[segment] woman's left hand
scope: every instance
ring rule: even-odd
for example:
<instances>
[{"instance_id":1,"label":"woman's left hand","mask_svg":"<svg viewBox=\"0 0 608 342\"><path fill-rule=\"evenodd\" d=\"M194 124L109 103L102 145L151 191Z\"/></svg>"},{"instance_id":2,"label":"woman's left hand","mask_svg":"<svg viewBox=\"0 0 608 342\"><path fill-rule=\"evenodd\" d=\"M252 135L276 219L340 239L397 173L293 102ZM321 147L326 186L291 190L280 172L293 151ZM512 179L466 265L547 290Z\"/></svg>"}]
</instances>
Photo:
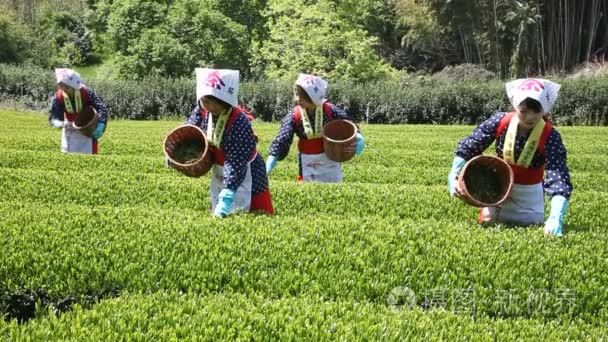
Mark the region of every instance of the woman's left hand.
<instances>
[{"instance_id":1,"label":"woman's left hand","mask_svg":"<svg viewBox=\"0 0 608 342\"><path fill-rule=\"evenodd\" d=\"M355 153L356 151L356 147L355 149L356 143L354 142L350 143L352 144L346 145L345 145L343 150L344 150L345 153Z\"/></svg>"},{"instance_id":2,"label":"woman's left hand","mask_svg":"<svg viewBox=\"0 0 608 342\"><path fill-rule=\"evenodd\" d=\"M93 131L92 136L93 138L98 140L103 134L105 129L105 124L100 122L98 123L97 124L96 129Z\"/></svg>"},{"instance_id":3,"label":"woman's left hand","mask_svg":"<svg viewBox=\"0 0 608 342\"><path fill-rule=\"evenodd\" d=\"M362 154L363 150L365 147L365 142L362 135L359 133L357 133L355 141L348 145L344 147L344 152L349 153L354 153L358 155Z\"/></svg>"},{"instance_id":4,"label":"woman's left hand","mask_svg":"<svg viewBox=\"0 0 608 342\"><path fill-rule=\"evenodd\" d=\"M362 154L365 147L366 146L365 141L361 133L357 133L356 136L355 147L355 151L356 155L360 155Z\"/></svg>"}]
</instances>

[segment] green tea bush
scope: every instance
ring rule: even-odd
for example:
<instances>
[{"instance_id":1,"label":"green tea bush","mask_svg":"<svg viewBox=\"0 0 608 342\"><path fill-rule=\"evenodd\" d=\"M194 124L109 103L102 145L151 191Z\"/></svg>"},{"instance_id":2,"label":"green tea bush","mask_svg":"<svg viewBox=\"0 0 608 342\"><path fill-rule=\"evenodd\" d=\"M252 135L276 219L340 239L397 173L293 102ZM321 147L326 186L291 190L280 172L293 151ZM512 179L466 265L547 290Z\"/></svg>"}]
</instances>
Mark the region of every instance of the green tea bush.
<instances>
[{"instance_id":1,"label":"green tea bush","mask_svg":"<svg viewBox=\"0 0 608 342\"><path fill-rule=\"evenodd\" d=\"M473 124L481 122L496 111L511 110L502 81L470 81L446 82L433 79L403 78L405 79L368 83L349 83L331 84L328 99L346 110L357 120L371 123L452 124ZM146 119L157 119L168 116L184 116L190 113L195 103L195 83L193 79L148 78L140 81L108 80L94 80L87 82L106 102L113 118ZM608 125L608 76L558 80L562 85L559 99L549 116L555 123L563 125ZM29 108L43 109L55 89L53 72L33 67L19 67L0 64L0 100L16 101ZM279 121L293 106L292 83L265 81L242 81L239 102L263 121Z\"/></svg>"},{"instance_id":2,"label":"green tea bush","mask_svg":"<svg viewBox=\"0 0 608 342\"><path fill-rule=\"evenodd\" d=\"M543 238L542 227L480 226L476 223L478 210L448 196L445 182L457 140L471 132L471 126L403 125L361 125L368 145L365 153L344 165L344 184L298 184L295 148L275 169L269 179L276 216L237 214L222 220L210 216L209 177L190 178L164 166L161 147L163 136L181 120L143 121L116 120L101 139L99 156L67 155L59 152L60 131L50 128L44 115L2 110L0 114L0 314L0 340L113 339L118 336L164 340L197 336L210 339L296 338L310 336L316 339L458 339L605 339L605 322L608 317L608 269L604 247L608 239L607 186L606 127L560 127L569 155L569 165L575 189L566 221L566 235L559 239ZM257 121L253 125L260 138L258 149L263 155L279 126ZM17 321L13 311L19 303L30 309L27 323Z\"/></svg>"}]
</instances>

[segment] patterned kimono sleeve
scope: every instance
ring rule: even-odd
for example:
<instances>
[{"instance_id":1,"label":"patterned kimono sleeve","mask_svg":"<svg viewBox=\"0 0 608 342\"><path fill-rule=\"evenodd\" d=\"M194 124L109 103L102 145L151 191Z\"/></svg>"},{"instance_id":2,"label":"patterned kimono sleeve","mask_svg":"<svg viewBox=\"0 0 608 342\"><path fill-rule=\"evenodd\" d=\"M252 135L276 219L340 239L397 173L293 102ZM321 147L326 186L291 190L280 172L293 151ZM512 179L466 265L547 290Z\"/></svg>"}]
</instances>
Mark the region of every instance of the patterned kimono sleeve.
<instances>
[{"instance_id":1,"label":"patterned kimono sleeve","mask_svg":"<svg viewBox=\"0 0 608 342\"><path fill-rule=\"evenodd\" d=\"M97 112L99 116L99 122L106 124L107 124L108 118L108 110L106 106L102 100L92 89L88 88L87 89L88 95L93 107Z\"/></svg>"},{"instance_id":2,"label":"patterned kimono sleeve","mask_svg":"<svg viewBox=\"0 0 608 342\"><path fill-rule=\"evenodd\" d=\"M551 197L558 195L564 196L569 199L573 189L570 178L569 170L567 164L567 152L560 135L558 131L554 128L547 141L545 147L545 177L543 186L546 194Z\"/></svg>"},{"instance_id":3,"label":"patterned kimono sleeve","mask_svg":"<svg viewBox=\"0 0 608 342\"><path fill-rule=\"evenodd\" d=\"M49 118L48 117L49 123L54 119L60 121L64 121L64 113L65 109L63 104L58 101L56 94L55 94L51 97L50 101Z\"/></svg>"},{"instance_id":4,"label":"patterned kimono sleeve","mask_svg":"<svg viewBox=\"0 0 608 342\"><path fill-rule=\"evenodd\" d=\"M333 117L336 119L341 119L346 120L353 121L353 119L347 112L340 108L332 104L331 106Z\"/></svg>"},{"instance_id":5,"label":"patterned kimono sleeve","mask_svg":"<svg viewBox=\"0 0 608 342\"><path fill-rule=\"evenodd\" d=\"M199 113L200 109L199 105L197 104L194 108L191 113L188 117L185 122L187 124L195 125L200 127L202 120L202 119Z\"/></svg>"},{"instance_id":6,"label":"patterned kimono sleeve","mask_svg":"<svg viewBox=\"0 0 608 342\"><path fill-rule=\"evenodd\" d=\"M276 156L279 160L283 160L288 154L290 148L293 141L294 131L293 119L294 115L293 111L289 111L291 112L282 119L281 124L279 131L277 135L271 144L269 148L269 155Z\"/></svg>"},{"instance_id":7,"label":"patterned kimono sleeve","mask_svg":"<svg viewBox=\"0 0 608 342\"><path fill-rule=\"evenodd\" d=\"M225 153L224 172L224 187L234 191L240 186L245 179L249 162L253 156L256 145L253 130L249 121L243 113L234 122L231 128L222 139L222 149Z\"/></svg>"},{"instance_id":8,"label":"patterned kimono sleeve","mask_svg":"<svg viewBox=\"0 0 608 342\"><path fill-rule=\"evenodd\" d=\"M337 106L336 106L332 104L331 107L332 112L334 119L338 119L351 121L354 122L353 118L345 111ZM354 124L357 126L357 132L361 133L360 132L360 127L356 124Z\"/></svg>"},{"instance_id":9,"label":"patterned kimono sleeve","mask_svg":"<svg viewBox=\"0 0 608 342\"><path fill-rule=\"evenodd\" d=\"M494 142L497 128L500 121L507 113L497 113L475 128L472 134L459 142L455 155L464 159L469 160L476 156L480 155Z\"/></svg>"}]
</instances>

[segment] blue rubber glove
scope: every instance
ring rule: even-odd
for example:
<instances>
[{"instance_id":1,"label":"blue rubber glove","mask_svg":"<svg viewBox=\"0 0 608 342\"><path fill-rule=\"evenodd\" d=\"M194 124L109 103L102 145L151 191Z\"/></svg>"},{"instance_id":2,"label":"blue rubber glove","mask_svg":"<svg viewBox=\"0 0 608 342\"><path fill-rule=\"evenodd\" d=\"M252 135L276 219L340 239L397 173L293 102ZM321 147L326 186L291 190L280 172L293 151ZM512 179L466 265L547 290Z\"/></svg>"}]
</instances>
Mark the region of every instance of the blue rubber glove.
<instances>
[{"instance_id":1,"label":"blue rubber glove","mask_svg":"<svg viewBox=\"0 0 608 342\"><path fill-rule=\"evenodd\" d=\"M549 217L546 221L544 229L545 236L555 236L559 237L563 236L564 226L564 219L569 205L569 201L565 197L560 195L552 196L551 203L551 209Z\"/></svg>"},{"instance_id":2,"label":"blue rubber glove","mask_svg":"<svg viewBox=\"0 0 608 342\"><path fill-rule=\"evenodd\" d=\"M235 194L234 190L227 189L223 189L219 194L218 202L215 208L214 213L215 217L225 217L231 213Z\"/></svg>"},{"instance_id":3,"label":"blue rubber glove","mask_svg":"<svg viewBox=\"0 0 608 342\"><path fill-rule=\"evenodd\" d=\"M96 127L92 134L92 136L94 139L98 139L103 135L105 128L105 123L98 122Z\"/></svg>"},{"instance_id":4,"label":"blue rubber glove","mask_svg":"<svg viewBox=\"0 0 608 342\"><path fill-rule=\"evenodd\" d=\"M448 176L448 191L451 196L455 196L456 192L457 178L466 163L466 160L460 157L456 156L453 161L452 168Z\"/></svg>"},{"instance_id":5,"label":"blue rubber glove","mask_svg":"<svg viewBox=\"0 0 608 342\"><path fill-rule=\"evenodd\" d=\"M275 168L278 161L278 157L271 155L269 155L266 162L266 170L267 174L271 174L269 173Z\"/></svg>"},{"instance_id":6,"label":"blue rubber glove","mask_svg":"<svg viewBox=\"0 0 608 342\"><path fill-rule=\"evenodd\" d=\"M356 155L360 155L362 154L365 147L365 141L361 133L357 133L356 136L356 140L355 153Z\"/></svg>"}]
</instances>

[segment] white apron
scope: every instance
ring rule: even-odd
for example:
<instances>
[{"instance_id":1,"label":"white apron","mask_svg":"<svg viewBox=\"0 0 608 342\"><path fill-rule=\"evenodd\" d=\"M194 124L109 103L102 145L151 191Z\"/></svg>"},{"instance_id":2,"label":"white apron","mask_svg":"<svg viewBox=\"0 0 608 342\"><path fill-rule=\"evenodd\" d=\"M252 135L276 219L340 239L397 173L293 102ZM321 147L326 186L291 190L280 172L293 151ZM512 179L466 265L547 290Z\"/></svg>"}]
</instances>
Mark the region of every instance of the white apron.
<instances>
[{"instance_id":1,"label":"white apron","mask_svg":"<svg viewBox=\"0 0 608 342\"><path fill-rule=\"evenodd\" d=\"M234 197L233 206L233 211L241 210L248 211L250 210L252 195L252 186L251 163L250 161L247 165L247 170L245 178L239 187L238 187ZM210 189L211 193L211 199L212 211L214 211L219 199L219 194L224 187L223 183L224 177L223 167L215 163L212 168L212 177Z\"/></svg>"},{"instance_id":2,"label":"white apron","mask_svg":"<svg viewBox=\"0 0 608 342\"><path fill-rule=\"evenodd\" d=\"M93 154L93 138L86 136L76 129L72 128L64 127L62 130L61 147L61 151L65 153L76 153Z\"/></svg>"},{"instance_id":3,"label":"white apron","mask_svg":"<svg viewBox=\"0 0 608 342\"><path fill-rule=\"evenodd\" d=\"M308 182L337 183L342 182L341 163L330 160L325 153L315 154L305 154L301 153L302 173L303 181Z\"/></svg>"},{"instance_id":4,"label":"white apron","mask_svg":"<svg viewBox=\"0 0 608 342\"><path fill-rule=\"evenodd\" d=\"M486 207L481 209L481 221L486 222L496 221L524 225L540 224L544 222L544 192L542 183L531 185L513 184L511 196L503 204L498 207Z\"/></svg>"}]
</instances>

